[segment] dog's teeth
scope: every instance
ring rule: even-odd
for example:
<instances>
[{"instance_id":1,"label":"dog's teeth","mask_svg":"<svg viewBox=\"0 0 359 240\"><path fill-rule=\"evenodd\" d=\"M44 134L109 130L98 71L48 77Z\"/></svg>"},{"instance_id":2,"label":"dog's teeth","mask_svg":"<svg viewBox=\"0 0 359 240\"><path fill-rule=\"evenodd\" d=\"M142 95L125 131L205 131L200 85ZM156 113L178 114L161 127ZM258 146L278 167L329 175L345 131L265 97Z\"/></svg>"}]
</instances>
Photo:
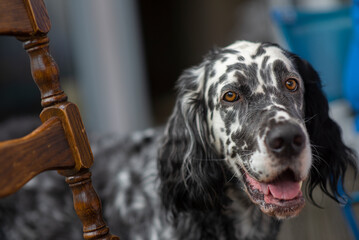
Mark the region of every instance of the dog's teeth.
<instances>
[{"instance_id":1,"label":"dog's teeth","mask_svg":"<svg viewBox=\"0 0 359 240\"><path fill-rule=\"evenodd\" d=\"M300 189L302 186L303 181L300 181L299 183Z\"/></svg>"}]
</instances>

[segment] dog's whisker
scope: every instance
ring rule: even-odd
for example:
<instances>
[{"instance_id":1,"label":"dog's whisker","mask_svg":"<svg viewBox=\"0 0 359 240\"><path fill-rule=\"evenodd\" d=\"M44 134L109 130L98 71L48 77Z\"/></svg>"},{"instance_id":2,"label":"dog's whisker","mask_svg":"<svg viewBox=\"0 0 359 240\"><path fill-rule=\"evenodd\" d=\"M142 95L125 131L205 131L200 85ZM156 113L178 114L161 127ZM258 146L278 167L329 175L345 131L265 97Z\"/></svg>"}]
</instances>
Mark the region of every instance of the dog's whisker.
<instances>
[{"instance_id":1,"label":"dog's whisker","mask_svg":"<svg viewBox=\"0 0 359 240\"><path fill-rule=\"evenodd\" d=\"M221 162L227 160L225 158L211 159L204 159L194 158L191 160L198 161L220 161Z\"/></svg>"},{"instance_id":2,"label":"dog's whisker","mask_svg":"<svg viewBox=\"0 0 359 240\"><path fill-rule=\"evenodd\" d=\"M310 121L316 117L318 116L318 114L314 114L314 115L308 118L305 118L304 121L306 123Z\"/></svg>"},{"instance_id":3,"label":"dog's whisker","mask_svg":"<svg viewBox=\"0 0 359 240\"><path fill-rule=\"evenodd\" d=\"M320 176L322 179L324 177L321 173L319 169L314 165L316 164L312 164L312 166L311 167L315 170L319 177Z\"/></svg>"},{"instance_id":4,"label":"dog's whisker","mask_svg":"<svg viewBox=\"0 0 359 240\"><path fill-rule=\"evenodd\" d=\"M231 178L230 179L226 181L226 184L231 182L233 179L237 177L238 176L234 173L233 173ZM240 177L241 177L241 176L240 175Z\"/></svg>"}]
</instances>

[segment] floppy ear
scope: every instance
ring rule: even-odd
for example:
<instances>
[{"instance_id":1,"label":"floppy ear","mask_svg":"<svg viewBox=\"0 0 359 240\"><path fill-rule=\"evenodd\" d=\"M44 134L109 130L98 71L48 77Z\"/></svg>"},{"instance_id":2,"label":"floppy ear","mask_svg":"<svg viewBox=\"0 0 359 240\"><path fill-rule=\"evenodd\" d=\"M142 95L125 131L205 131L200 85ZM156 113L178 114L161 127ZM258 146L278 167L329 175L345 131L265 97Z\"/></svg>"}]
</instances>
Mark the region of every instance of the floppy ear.
<instances>
[{"instance_id":1,"label":"floppy ear","mask_svg":"<svg viewBox=\"0 0 359 240\"><path fill-rule=\"evenodd\" d=\"M305 111L306 127L309 134L312 147L313 159L313 166L311 170L308 185L308 194L311 200L315 203L313 196L313 190L318 184L322 191L337 202L344 198L338 192L338 183L343 182L348 165L352 166L356 170L356 157L353 151L344 144L342 139L340 127L330 118L328 114L329 108L327 99L323 93L320 79L317 73L309 63L295 56L298 70L304 82L305 92L304 98L305 104Z\"/></svg>"},{"instance_id":2,"label":"floppy ear","mask_svg":"<svg viewBox=\"0 0 359 240\"><path fill-rule=\"evenodd\" d=\"M206 77L206 68L203 63L202 66L185 71L180 78L178 84L178 96L174 111L168 122L164 138L162 147L159 152L158 163L161 182L160 192L163 204L169 210L175 215L182 211L195 210L203 210L215 208L220 209L220 204L223 193L225 178L223 167L218 158L219 158L208 142L208 128L206 120L206 112L204 100L203 84Z\"/></svg>"}]
</instances>

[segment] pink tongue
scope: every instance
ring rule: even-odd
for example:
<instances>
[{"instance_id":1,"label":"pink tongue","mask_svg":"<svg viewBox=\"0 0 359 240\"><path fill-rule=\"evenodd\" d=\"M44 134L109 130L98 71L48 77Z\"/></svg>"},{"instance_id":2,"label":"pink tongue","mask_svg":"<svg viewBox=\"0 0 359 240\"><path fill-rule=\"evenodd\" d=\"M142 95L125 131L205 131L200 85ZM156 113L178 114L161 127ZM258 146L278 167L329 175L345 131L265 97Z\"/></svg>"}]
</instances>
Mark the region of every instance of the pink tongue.
<instances>
[{"instance_id":1,"label":"pink tongue","mask_svg":"<svg viewBox=\"0 0 359 240\"><path fill-rule=\"evenodd\" d=\"M280 181L276 181L268 184L266 183L261 183L256 180L246 173L246 175L247 179L252 186L254 188L262 191L267 199L270 194L274 197L274 198L282 200L290 200L295 198L296 197L301 195L300 183L292 181L289 179L282 178Z\"/></svg>"},{"instance_id":2,"label":"pink tongue","mask_svg":"<svg viewBox=\"0 0 359 240\"><path fill-rule=\"evenodd\" d=\"M270 191L274 198L275 198L283 200L289 200L293 199L299 195L300 191L301 191L299 182L295 182L288 180L283 180L275 183L268 184L268 187Z\"/></svg>"}]
</instances>

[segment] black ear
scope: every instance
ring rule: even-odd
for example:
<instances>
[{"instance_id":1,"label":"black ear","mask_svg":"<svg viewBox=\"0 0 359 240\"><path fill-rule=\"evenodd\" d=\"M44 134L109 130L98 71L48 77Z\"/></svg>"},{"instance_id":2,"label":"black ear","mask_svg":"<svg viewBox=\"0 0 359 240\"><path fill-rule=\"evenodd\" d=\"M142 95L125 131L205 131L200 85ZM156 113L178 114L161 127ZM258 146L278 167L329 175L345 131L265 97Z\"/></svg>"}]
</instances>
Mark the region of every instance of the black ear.
<instances>
[{"instance_id":1,"label":"black ear","mask_svg":"<svg viewBox=\"0 0 359 240\"><path fill-rule=\"evenodd\" d=\"M356 157L353 151L344 144L342 139L340 127L330 118L328 114L329 108L327 99L323 93L320 79L317 73L309 63L295 56L294 58L299 72L304 81L305 93L304 97L305 103L305 109L306 127L309 134L312 147L313 161L313 166L310 173L310 177L308 183L308 194L311 200L315 203L313 196L313 190L318 184L323 192L338 202L342 197L338 192L338 182L343 183L347 167L351 166L357 171L356 161Z\"/></svg>"},{"instance_id":2,"label":"black ear","mask_svg":"<svg viewBox=\"0 0 359 240\"><path fill-rule=\"evenodd\" d=\"M197 210L204 210L216 208L220 209L221 202L225 180L225 171L221 161L209 143L208 126L206 120L206 110L204 101L203 84L206 74L205 65L185 71L179 80L178 89L178 96L173 114L170 118L168 123L163 141L163 145L159 152L158 163L161 182L160 192L163 204L169 210L175 215L182 211Z\"/></svg>"}]
</instances>

